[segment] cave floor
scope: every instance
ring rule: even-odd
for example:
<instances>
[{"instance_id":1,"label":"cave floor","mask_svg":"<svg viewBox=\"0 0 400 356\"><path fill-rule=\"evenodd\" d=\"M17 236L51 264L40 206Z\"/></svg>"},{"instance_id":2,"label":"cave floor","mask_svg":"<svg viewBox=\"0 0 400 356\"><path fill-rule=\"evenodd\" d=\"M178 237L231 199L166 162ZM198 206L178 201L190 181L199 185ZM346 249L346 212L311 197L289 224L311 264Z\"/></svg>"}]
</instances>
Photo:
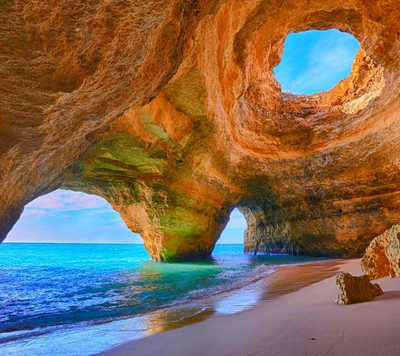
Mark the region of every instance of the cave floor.
<instances>
[{"instance_id":1,"label":"cave floor","mask_svg":"<svg viewBox=\"0 0 400 356\"><path fill-rule=\"evenodd\" d=\"M384 294L370 302L345 306L336 305L334 301L338 293L338 288L335 284L335 276L324 280L272 300L264 301L252 309L234 315L218 316L202 322L119 345L101 354L110 356L118 355L265 355L400 355L400 344L398 340L400 309L400 279L383 278L376 281L382 287ZM341 261L340 270L361 276L360 259ZM292 268L293 274L297 270Z\"/></svg>"}]
</instances>

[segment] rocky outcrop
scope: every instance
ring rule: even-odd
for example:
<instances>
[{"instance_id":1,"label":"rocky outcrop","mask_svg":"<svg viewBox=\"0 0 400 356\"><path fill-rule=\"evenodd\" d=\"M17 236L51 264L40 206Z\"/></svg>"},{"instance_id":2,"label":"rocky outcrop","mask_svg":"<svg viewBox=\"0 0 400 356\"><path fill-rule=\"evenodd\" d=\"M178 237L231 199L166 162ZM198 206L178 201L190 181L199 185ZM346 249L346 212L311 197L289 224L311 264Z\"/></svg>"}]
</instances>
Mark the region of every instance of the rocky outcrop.
<instances>
[{"instance_id":1,"label":"rocky outcrop","mask_svg":"<svg viewBox=\"0 0 400 356\"><path fill-rule=\"evenodd\" d=\"M245 239L245 251L278 252L334 256L360 256L373 238L400 220L400 99L400 44L398 34L399 9L397 0L367 2L360 0L333 1L285 0L279 3L257 0L252 2L187 0L138 1L54 2L34 0L22 0L0 4L0 184L0 241L4 240L28 202L59 187L101 195L118 211L130 229L141 234L154 260L188 260L210 255L235 206L242 211L248 223ZM291 32L335 28L353 34L361 44L351 75L329 91L309 96L299 96L283 93L272 71L280 61L285 37Z\"/></svg>"},{"instance_id":2,"label":"rocky outcrop","mask_svg":"<svg viewBox=\"0 0 400 356\"><path fill-rule=\"evenodd\" d=\"M372 284L370 281L368 276L364 275L359 277L355 277L348 273L341 272L336 275L336 285L339 285L340 293L335 301L337 304L344 305L358 303L369 301L375 297L383 294L381 287L377 284Z\"/></svg>"},{"instance_id":3,"label":"rocky outcrop","mask_svg":"<svg viewBox=\"0 0 400 356\"><path fill-rule=\"evenodd\" d=\"M370 279L376 279L388 276L393 277L400 277L400 225L394 225L382 234L373 239L368 247L364 256L361 261L361 266L364 274L368 275Z\"/></svg>"}]
</instances>

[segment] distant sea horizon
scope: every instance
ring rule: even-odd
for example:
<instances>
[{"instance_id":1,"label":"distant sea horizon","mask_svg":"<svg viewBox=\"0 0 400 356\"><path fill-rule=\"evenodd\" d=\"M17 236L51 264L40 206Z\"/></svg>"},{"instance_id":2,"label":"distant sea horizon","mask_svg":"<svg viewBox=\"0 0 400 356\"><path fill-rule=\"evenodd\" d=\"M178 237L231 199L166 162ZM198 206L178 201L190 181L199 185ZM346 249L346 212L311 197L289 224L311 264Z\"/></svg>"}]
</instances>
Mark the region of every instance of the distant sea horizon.
<instances>
[{"instance_id":1,"label":"distant sea horizon","mask_svg":"<svg viewBox=\"0 0 400 356\"><path fill-rule=\"evenodd\" d=\"M98 244L103 245L101 244L114 245L140 245L144 246L144 243L131 242L74 242L54 241L3 241L2 244L12 244L16 243L21 244L19 243L34 244ZM216 245L239 245L243 246L243 243L227 243L223 242L221 243L217 242Z\"/></svg>"}]
</instances>

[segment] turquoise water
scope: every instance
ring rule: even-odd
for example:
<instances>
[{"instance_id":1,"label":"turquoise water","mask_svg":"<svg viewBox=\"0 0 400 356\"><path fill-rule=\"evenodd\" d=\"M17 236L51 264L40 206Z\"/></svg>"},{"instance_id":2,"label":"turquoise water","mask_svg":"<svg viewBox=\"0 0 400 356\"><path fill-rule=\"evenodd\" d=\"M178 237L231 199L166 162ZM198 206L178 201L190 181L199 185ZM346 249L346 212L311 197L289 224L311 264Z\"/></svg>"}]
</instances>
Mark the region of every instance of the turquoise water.
<instances>
[{"instance_id":1,"label":"turquoise water","mask_svg":"<svg viewBox=\"0 0 400 356\"><path fill-rule=\"evenodd\" d=\"M98 352L121 340L110 336L104 340L104 333L129 328L141 337L149 329L165 328L166 324L212 310L212 313L233 313L244 309L257 302L257 294L252 288L257 282L273 273L277 267L290 264L295 264L316 260L311 258L287 256L263 256L243 255L243 245L217 245L211 258L199 262L181 263L158 263L151 261L143 245L4 243L0 247L0 354L19 354L25 351L39 355L52 354L52 350L42 346L50 344L52 339L69 340L71 329L75 338L88 338L89 332L91 341L82 352L56 349L58 355L77 354L88 355L90 350ZM39 343L37 349L29 350L26 340L31 340L29 344ZM209 301L221 296L218 303ZM126 337L133 337L130 331Z\"/></svg>"}]
</instances>

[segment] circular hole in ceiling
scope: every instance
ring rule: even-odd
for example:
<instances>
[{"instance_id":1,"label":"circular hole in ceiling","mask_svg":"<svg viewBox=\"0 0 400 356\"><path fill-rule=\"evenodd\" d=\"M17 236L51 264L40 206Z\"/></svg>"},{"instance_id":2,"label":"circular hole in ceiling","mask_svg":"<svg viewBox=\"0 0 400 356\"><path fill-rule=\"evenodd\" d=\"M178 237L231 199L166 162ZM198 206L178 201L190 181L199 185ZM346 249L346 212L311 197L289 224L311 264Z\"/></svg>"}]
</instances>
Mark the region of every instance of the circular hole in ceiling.
<instances>
[{"instance_id":1,"label":"circular hole in ceiling","mask_svg":"<svg viewBox=\"0 0 400 356\"><path fill-rule=\"evenodd\" d=\"M360 47L359 41L351 35L347 33L333 29L324 31L314 30L289 34L286 38L281 62L274 69L275 77L281 85L283 92L290 92L294 94L303 94L310 95L318 92L330 90L340 81L345 78L350 74L355 56Z\"/></svg>"}]
</instances>

